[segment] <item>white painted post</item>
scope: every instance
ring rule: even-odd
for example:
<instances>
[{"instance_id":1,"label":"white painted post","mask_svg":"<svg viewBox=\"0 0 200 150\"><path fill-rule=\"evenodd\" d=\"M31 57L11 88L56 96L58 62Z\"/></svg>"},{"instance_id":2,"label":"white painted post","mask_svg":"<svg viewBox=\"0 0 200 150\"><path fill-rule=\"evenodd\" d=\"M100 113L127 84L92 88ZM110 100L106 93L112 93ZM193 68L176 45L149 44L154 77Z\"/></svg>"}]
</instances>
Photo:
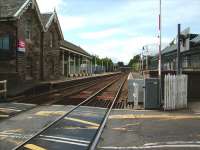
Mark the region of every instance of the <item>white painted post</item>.
<instances>
[{"instance_id":1,"label":"white painted post","mask_svg":"<svg viewBox=\"0 0 200 150\"><path fill-rule=\"evenodd\" d=\"M70 76L71 72L71 61L70 54L69 52L68 59L68 63L69 67L68 65L69 72L68 70Z\"/></svg>"},{"instance_id":2,"label":"white painted post","mask_svg":"<svg viewBox=\"0 0 200 150\"><path fill-rule=\"evenodd\" d=\"M63 50L62 60L63 62L62 66L63 64L62 73L64 76L65 74L65 55Z\"/></svg>"},{"instance_id":3,"label":"white painted post","mask_svg":"<svg viewBox=\"0 0 200 150\"><path fill-rule=\"evenodd\" d=\"M138 84L134 83L133 84L134 90L133 94L134 100L134 108L136 108L137 110L138 106L138 98L139 92L139 88Z\"/></svg>"},{"instance_id":4,"label":"white painted post","mask_svg":"<svg viewBox=\"0 0 200 150\"><path fill-rule=\"evenodd\" d=\"M91 70L91 73L90 73L92 77L93 72L92 71L93 71L92 66L92 60L90 60Z\"/></svg>"},{"instance_id":5,"label":"white painted post","mask_svg":"<svg viewBox=\"0 0 200 150\"><path fill-rule=\"evenodd\" d=\"M80 54L79 57L79 75L80 73L81 61L80 63L81 59L80 61Z\"/></svg>"},{"instance_id":6,"label":"white painted post","mask_svg":"<svg viewBox=\"0 0 200 150\"><path fill-rule=\"evenodd\" d=\"M74 64L73 62L74 66L74 71L73 71L75 75L76 73L76 58L74 54Z\"/></svg>"}]
</instances>

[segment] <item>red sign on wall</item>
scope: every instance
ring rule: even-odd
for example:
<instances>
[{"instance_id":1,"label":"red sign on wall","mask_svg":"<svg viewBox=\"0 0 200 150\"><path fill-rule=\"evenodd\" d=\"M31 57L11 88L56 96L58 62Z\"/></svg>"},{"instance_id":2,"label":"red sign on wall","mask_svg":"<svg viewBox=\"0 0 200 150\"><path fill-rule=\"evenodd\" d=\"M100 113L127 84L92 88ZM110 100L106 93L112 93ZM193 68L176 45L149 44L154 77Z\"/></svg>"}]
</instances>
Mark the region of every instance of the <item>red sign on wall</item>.
<instances>
[{"instance_id":1,"label":"red sign on wall","mask_svg":"<svg viewBox=\"0 0 200 150\"><path fill-rule=\"evenodd\" d=\"M25 52L25 42L23 40L19 40L17 44L17 47L18 51Z\"/></svg>"}]
</instances>

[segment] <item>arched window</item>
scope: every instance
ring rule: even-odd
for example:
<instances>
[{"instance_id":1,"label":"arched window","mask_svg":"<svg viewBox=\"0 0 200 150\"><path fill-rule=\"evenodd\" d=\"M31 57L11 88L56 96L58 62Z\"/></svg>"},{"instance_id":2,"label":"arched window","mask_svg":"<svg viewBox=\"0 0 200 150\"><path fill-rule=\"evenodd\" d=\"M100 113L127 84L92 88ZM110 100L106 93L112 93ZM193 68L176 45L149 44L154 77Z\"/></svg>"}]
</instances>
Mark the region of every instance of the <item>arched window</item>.
<instances>
[{"instance_id":1,"label":"arched window","mask_svg":"<svg viewBox=\"0 0 200 150\"><path fill-rule=\"evenodd\" d=\"M31 27L32 21L28 19L26 22L25 29L25 38L27 39L31 39Z\"/></svg>"},{"instance_id":2,"label":"arched window","mask_svg":"<svg viewBox=\"0 0 200 150\"><path fill-rule=\"evenodd\" d=\"M54 38L53 39L53 34L54 33L50 32L50 45L51 49L53 46L53 42Z\"/></svg>"}]
</instances>

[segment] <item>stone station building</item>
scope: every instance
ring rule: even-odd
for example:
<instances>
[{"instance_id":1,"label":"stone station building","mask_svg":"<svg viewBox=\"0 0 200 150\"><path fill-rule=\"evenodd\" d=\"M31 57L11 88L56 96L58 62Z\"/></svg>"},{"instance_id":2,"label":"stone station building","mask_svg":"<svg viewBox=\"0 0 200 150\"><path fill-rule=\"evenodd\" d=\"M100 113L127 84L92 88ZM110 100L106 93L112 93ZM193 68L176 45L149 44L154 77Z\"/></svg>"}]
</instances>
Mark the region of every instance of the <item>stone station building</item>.
<instances>
[{"instance_id":1,"label":"stone station building","mask_svg":"<svg viewBox=\"0 0 200 150\"><path fill-rule=\"evenodd\" d=\"M89 68L91 65L91 56L84 50L82 48L64 40L64 38L60 24L55 10L50 13L46 13L42 14L40 11L36 0L0 0L0 80L5 79L9 79L11 76L17 79L26 80L55 80L64 78L65 77L91 74L91 70L81 70L81 65L85 65Z\"/></svg>"}]
</instances>

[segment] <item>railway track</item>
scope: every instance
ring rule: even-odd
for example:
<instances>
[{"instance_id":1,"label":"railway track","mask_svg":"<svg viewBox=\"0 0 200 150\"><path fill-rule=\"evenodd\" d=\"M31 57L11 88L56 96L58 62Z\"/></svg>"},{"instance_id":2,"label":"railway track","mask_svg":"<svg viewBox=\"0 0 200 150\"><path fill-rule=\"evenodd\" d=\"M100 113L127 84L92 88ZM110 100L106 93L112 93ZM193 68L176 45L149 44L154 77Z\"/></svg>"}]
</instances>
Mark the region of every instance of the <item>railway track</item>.
<instances>
[{"instance_id":1,"label":"railway track","mask_svg":"<svg viewBox=\"0 0 200 150\"><path fill-rule=\"evenodd\" d=\"M57 150L64 149L82 149L80 150L89 149L95 149L106 122L111 111L114 107L117 101L124 84L126 80L126 76L121 76L116 77L112 82L107 82L105 86L91 95L83 101L79 99L80 95L75 97L70 97L73 98L78 99L74 104L78 103L77 105L57 119L19 145L12 150L25 150L31 149L31 147L47 149L53 149ZM89 108L93 109L88 117L88 110ZM101 111L100 116L96 111ZM81 111L85 108L87 111ZM89 127L83 125L90 125ZM94 118L96 113L96 119ZM92 106L94 107L87 107ZM98 118L97 115L98 114Z\"/></svg>"},{"instance_id":2,"label":"railway track","mask_svg":"<svg viewBox=\"0 0 200 150\"><path fill-rule=\"evenodd\" d=\"M5 120L27 112L35 108L39 105L50 105L54 104L63 105L77 105L84 100L97 91L107 83L113 80L119 76L119 75L120 74L116 75L109 76L105 78L96 78L92 80L93 81L87 80L82 82L78 81L70 82L68 86L64 85L54 85L53 90L48 92L44 92L39 94L37 91L38 94L34 95L31 94L26 96L23 95L9 100L14 103L5 104L1 104L0 107L0 121L4 121ZM30 105L26 103L30 103L31 108L27 107L23 108L25 105L29 106Z\"/></svg>"},{"instance_id":3,"label":"railway track","mask_svg":"<svg viewBox=\"0 0 200 150\"><path fill-rule=\"evenodd\" d=\"M91 93L101 87L108 82L119 76L120 75L113 75L115 76L111 76L104 78L96 78L91 81L84 81L77 83L77 82L73 84L74 83L71 83L67 86L62 87L60 88L54 87L55 89L49 91L36 94L32 95L24 95L12 98L9 100L19 103L28 103L42 105L62 104L66 104L64 105L70 104L70 101L73 102L70 97L72 97L75 95L79 94L80 92L84 93L84 91L89 91L90 89L90 94ZM66 99L68 99L67 101L66 103ZM88 96L89 94L89 93L87 94ZM100 85L97 85L98 84Z\"/></svg>"}]
</instances>

